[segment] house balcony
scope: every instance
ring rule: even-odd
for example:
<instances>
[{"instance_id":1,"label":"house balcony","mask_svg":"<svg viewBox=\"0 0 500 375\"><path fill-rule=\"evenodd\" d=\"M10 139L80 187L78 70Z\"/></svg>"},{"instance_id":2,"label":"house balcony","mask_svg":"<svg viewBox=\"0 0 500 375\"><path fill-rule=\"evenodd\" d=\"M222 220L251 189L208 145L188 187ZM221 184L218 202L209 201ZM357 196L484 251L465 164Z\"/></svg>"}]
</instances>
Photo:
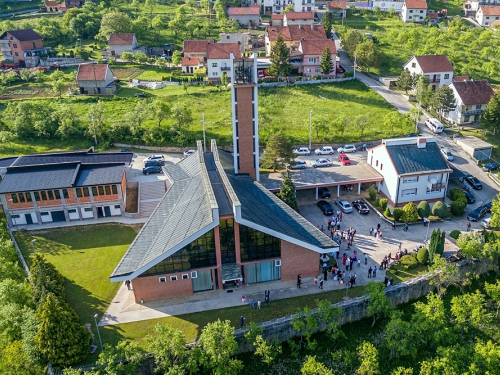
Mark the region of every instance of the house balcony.
<instances>
[{"instance_id":1,"label":"house balcony","mask_svg":"<svg viewBox=\"0 0 500 375\"><path fill-rule=\"evenodd\" d=\"M427 184L427 193L431 193L438 192L442 189L446 189L446 185L445 184L440 182L438 183L432 183L430 180Z\"/></svg>"},{"instance_id":2,"label":"house balcony","mask_svg":"<svg viewBox=\"0 0 500 375\"><path fill-rule=\"evenodd\" d=\"M481 114L483 113L483 109L478 109L476 110L470 110L462 111L461 114L464 115L472 115Z\"/></svg>"},{"instance_id":3,"label":"house balcony","mask_svg":"<svg viewBox=\"0 0 500 375\"><path fill-rule=\"evenodd\" d=\"M230 69L230 66L221 66L220 69L222 71L230 71L231 67Z\"/></svg>"}]
</instances>

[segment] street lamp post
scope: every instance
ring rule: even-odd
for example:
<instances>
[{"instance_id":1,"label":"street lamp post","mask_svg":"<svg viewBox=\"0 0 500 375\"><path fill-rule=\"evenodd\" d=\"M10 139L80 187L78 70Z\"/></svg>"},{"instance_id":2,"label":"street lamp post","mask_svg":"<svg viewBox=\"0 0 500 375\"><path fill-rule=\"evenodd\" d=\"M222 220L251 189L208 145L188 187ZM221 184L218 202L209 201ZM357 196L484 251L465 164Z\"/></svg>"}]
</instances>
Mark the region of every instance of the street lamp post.
<instances>
[{"instance_id":1,"label":"street lamp post","mask_svg":"<svg viewBox=\"0 0 500 375\"><path fill-rule=\"evenodd\" d=\"M37 241L36 239L32 239L31 242L33 250L33 254L34 252L36 255L35 245L33 244Z\"/></svg>"},{"instance_id":2,"label":"street lamp post","mask_svg":"<svg viewBox=\"0 0 500 375\"><path fill-rule=\"evenodd\" d=\"M430 225L430 220L428 220L427 223L426 239L426 240L425 242L427 246L428 234L428 233Z\"/></svg>"},{"instance_id":3,"label":"street lamp post","mask_svg":"<svg viewBox=\"0 0 500 375\"><path fill-rule=\"evenodd\" d=\"M103 351L103 347L101 338L98 326L97 321L98 314L95 314L94 317L95 322L98 335L101 348L101 351Z\"/></svg>"},{"instance_id":4,"label":"street lamp post","mask_svg":"<svg viewBox=\"0 0 500 375\"><path fill-rule=\"evenodd\" d=\"M312 115L313 111L311 110L310 111L309 131L309 149L311 152L312 144Z\"/></svg>"},{"instance_id":5,"label":"street lamp post","mask_svg":"<svg viewBox=\"0 0 500 375\"><path fill-rule=\"evenodd\" d=\"M91 121L92 121L92 125L94 136L95 143L97 146L97 139L95 125L94 121L94 117L93 113L90 113Z\"/></svg>"}]
</instances>

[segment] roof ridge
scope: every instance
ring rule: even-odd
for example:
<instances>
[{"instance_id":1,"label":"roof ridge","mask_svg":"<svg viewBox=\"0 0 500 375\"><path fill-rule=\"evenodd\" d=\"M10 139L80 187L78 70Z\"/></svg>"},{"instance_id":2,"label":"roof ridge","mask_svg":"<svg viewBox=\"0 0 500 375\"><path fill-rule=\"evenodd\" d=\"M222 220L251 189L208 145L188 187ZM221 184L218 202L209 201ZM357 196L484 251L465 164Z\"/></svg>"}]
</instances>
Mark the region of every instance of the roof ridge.
<instances>
[{"instance_id":1,"label":"roof ridge","mask_svg":"<svg viewBox=\"0 0 500 375\"><path fill-rule=\"evenodd\" d=\"M200 159L200 168L201 176L204 187L207 194L211 209L218 209L218 205L215 196L210 180L206 166L204 162L203 151L201 140L197 140L197 147Z\"/></svg>"}]
</instances>

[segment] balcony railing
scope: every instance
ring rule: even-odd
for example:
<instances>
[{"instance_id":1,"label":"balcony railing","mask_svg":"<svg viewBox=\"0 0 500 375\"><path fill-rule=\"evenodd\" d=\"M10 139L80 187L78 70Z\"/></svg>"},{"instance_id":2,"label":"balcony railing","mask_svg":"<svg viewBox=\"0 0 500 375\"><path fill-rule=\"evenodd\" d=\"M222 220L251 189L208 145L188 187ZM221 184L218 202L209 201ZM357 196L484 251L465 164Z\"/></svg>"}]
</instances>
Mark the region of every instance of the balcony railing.
<instances>
[{"instance_id":1,"label":"balcony railing","mask_svg":"<svg viewBox=\"0 0 500 375\"><path fill-rule=\"evenodd\" d=\"M445 184L443 183L437 183L433 184L429 182L428 181L427 188L427 193L437 192L438 191L445 188Z\"/></svg>"},{"instance_id":2,"label":"balcony railing","mask_svg":"<svg viewBox=\"0 0 500 375\"><path fill-rule=\"evenodd\" d=\"M220 67L221 71L229 71L230 69L230 67L228 66L222 66Z\"/></svg>"},{"instance_id":3,"label":"balcony railing","mask_svg":"<svg viewBox=\"0 0 500 375\"><path fill-rule=\"evenodd\" d=\"M475 110L470 110L462 111L461 113L465 115L477 114L481 114L483 113L483 109L477 109Z\"/></svg>"}]
</instances>

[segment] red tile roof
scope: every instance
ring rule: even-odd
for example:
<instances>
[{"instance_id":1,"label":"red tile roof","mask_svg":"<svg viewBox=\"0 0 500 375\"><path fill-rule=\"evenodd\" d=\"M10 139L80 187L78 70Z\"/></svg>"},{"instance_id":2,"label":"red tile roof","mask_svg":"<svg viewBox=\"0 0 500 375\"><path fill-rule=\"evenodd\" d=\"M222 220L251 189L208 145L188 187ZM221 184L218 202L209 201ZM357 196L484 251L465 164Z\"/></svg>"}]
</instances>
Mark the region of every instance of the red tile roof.
<instances>
[{"instance_id":1,"label":"red tile roof","mask_svg":"<svg viewBox=\"0 0 500 375\"><path fill-rule=\"evenodd\" d=\"M300 20L300 19L304 20L308 19L310 20L314 20L314 14L311 12L286 12L284 16L288 19L286 20Z\"/></svg>"},{"instance_id":2,"label":"red tile roof","mask_svg":"<svg viewBox=\"0 0 500 375\"><path fill-rule=\"evenodd\" d=\"M427 5L426 0L405 0L406 8L411 9L427 9Z\"/></svg>"},{"instance_id":3,"label":"red tile roof","mask_svg":"<svg viewBox=\"0 0 500 375\"><path fill-rule=\"evenodd\" d=\"M339 9L345 10L347 9L347 5L345 1L332 1L328 3L328 9L332 10Z\"/></svg>"},{"instance_id":4,"label":"red tile roof","mask_svg":"<svg viewBox=\"0 0 500 375\"><path fill-rule=\"evenodd\" d=\"M285 41L300 41L302 38L307 39L326 39L326 36L323 25L291 25L289 26L270 26L266 28L266 33L270 41L274 42L279 34L281 34Z\"/></svg>"},{"instance_id":5,"label":"red tile roof","mask_svg":"<svg viewBox=\"0 0 500 375\"><path fill-rule=\"evenodd\" d=\"M213 43L213 40L184 40L183 47L183 52L186 53L206 53L207 46L209 43Z\"/></svg>"},{"instance_id":6,"label":"red tile roof","mask_svg":"<svg viewBox=\"0 0 500 375\"><path fill-rule=\"evenodd\" d=\"M115 34L110 34L109 41L109 45L132 45L135 34L133 33L117 33Z\"/></svg>"},{"instance_id":7,"label":"red tile roof","mask_svg":"<svg viewBox=\"0 0 500 375\"><path fill-rule=\"evenodd\" d=\"M451 63L448 59L446 55L424 55L422 56L415 56L415 57L423 72L423 73L442 72L453 72L454 69Z\"/></svg>"},{"instance_id":8,"label":"red tile roof","mask_svg":"<svg viewBox=\"0 0 500 375\"><path fill-rule=\"evenodd\" d=\"M427 15L429 18L430 19L438 19L438 14L436 13L427 13Z\"/></svg>"},{"instance_id":9,"label":"red tile roof","mask_svg":"<svg viewBox=\"0 0 500 375\"><path fill-rule=\"evenodd\" d=\"M7 34L7 33L19 41L29 41L43 39L43 37L37 33L32 29L22 29L20 30L11 30L5 31L1 36L0 34L0 39L3 39Z\"/></svg>"},{"instance_id":10,"label":"red tile roof","mask_svg":"<svg viewBox=\"0 0 500 375\"><path fill-rule=\"evenodd\" d=\"M248 7L230 7L228 10L228 15L230 16L247 15L251 15L256 16L260 15L260 6L252 6Z\"/></svg>"},{"instance_id":11,"label":"red tile roof","mask_svg":"<svg viewBox=\"0 0 500 375\"><path fill-rule=\"evenodd\" d=\"M283 20L283 15L279 14L273 14L272 16L271 14L271 19L274 20Z\"/></svg>"},{"instance_id":12,"label":"red tile roof","mask_svg":"<svg viewBox=\"0 0 500 375\"><path fill-rule=\"evenodd\" d=\"M485 6L481 5L480 8L481 9L483 14L489 16L499 16L500 14L500 6Z\"/></svg>"},{"instance_id":13,"label":"red tile roof","mask_svg":"<svg viewBox=\"0 0 500 375\"><path fill-rule=\"evenodd\" d=\"M316 39L314 40L302 40L300 43L302 51L304 55L321 55L328 44L330 49L331 55L336 53L335 41L328 39Z\"/></svg>"},{"instance_id":14,"label":"red tile roof","mask_svg":"<svg viewBox=\"0 0 500 375\"><path fill-rule=\"evenodd\" d=\"M468 76L454 76L453 79L454 81L459 82L466 81L470 80Z\"/></svg>"},{"instance_id":15,"label":"red tile roof","mask_svg":"<svg viewBox=\"0 0 500 375\"><path fill-rule=\"evenodd\" d=\"M181 65L184 66L198 66L199 64L199 59L197 58L183 57L182 60Z\"/></svg>"},{"instance_id":16,"label":"red tile roof","mask_svg":"<svg viewBox=\"0 0 500 375\"><path fill-rule=\"evenodd\" d=\"M472 105L487 104L490 100L494 93L494 92L489 84L486 80L471 81L467 81L457 82L453 82L452 84L457 92L462 101L465 105Z\"/></svg>"},{"instance_id":17,"label":"red tile roof","mask_svg":"<svg viewBox=\"0 0 500 375\"><path fill-rule=\"evenodd\" d=\"M494 21L491 25L492 29L494 27L500 27L500 20L495 20L497 21Z\"/></svg>"},{"instance_id":18,"label":"red tile roof","mask_svg":"<svg viewBox=\"0 0 500 375\"><path fill-rule=\"evenodd\" d=\"M93 81L94 79L98 81L104 81L108 67L108 64L80 64L78 70L77 77L77 81L83 80L88 81Z\"/></svg>"},{"instance_id":19,"label":"red tile roof","mask_svg":"<svg viewBox=\"0 0 500 375\"><path fill-rule=\"evenodd\" d=\"M45 1L45 6L48 7L57 7L58 5L57 1Z\"/></svg>"},{"instance_id":20,"label":"red tile roof","mask_svg":"<svg viewBox=\"0 0 500 375\"><path fill-rule=\"evenodd\" d=\"M233 54L235 58L241 58L241 45L238 43L214 43L212 44L208 44L207 49L207 59L229 59L230 53L234 53Z\"/></svg>"}]
</instances>

